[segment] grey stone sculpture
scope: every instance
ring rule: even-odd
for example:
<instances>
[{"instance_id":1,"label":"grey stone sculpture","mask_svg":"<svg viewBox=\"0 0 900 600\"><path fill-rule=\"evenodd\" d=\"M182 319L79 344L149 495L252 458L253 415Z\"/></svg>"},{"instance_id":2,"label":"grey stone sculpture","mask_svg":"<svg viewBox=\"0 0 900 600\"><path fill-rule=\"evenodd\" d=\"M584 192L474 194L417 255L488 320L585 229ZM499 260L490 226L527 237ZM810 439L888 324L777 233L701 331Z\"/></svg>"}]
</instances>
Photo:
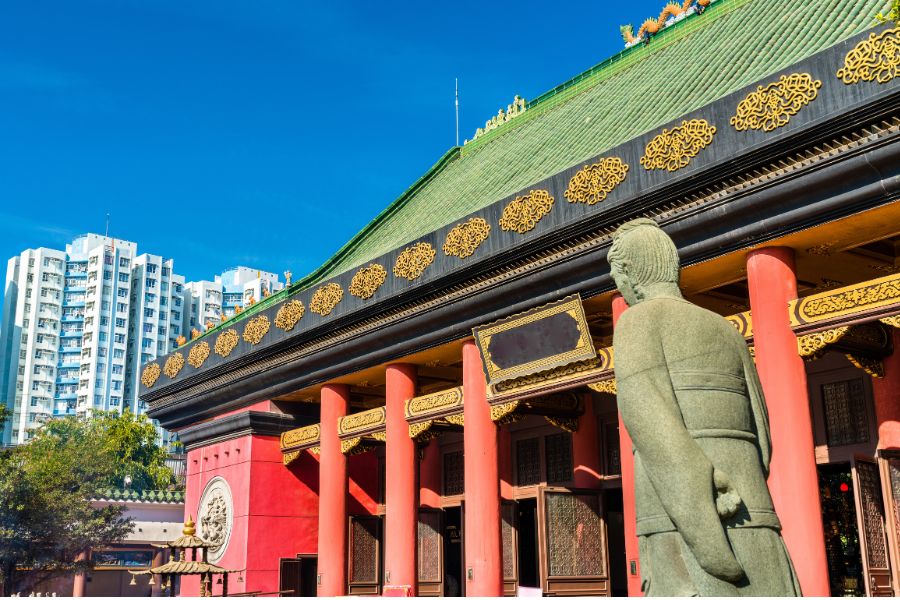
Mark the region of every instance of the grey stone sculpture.
<instances>
[{"instance_id":1,"label":"grey stone sculpture","mask_svg":"<svg viewBox=\"0 0 900 600\"><path fill-rule=\"evenodd\" d=\"M674 242L650 219L638 219L622 225L615 234L609 256L612 275L629 308L621 316L613 333L619 409L625 426L633 441L637 524L643 592L650 596L795 596L801 593L780 529L766 481L771 451L767 410L755 366L742 336L721 316L684 300L679 288L679 260Z\"/></svg>"}]
</instances>

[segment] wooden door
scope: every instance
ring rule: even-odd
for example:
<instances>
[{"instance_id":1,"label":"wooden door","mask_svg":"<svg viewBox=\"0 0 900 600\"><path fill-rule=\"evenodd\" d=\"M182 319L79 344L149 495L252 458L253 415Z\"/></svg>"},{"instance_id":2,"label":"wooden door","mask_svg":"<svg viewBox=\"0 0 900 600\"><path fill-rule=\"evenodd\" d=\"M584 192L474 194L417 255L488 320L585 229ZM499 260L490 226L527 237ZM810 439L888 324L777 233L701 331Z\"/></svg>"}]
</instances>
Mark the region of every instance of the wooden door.
<instances>
[{"instance_id":1,"label":"wooden door","mask_svg":"<svg viewBox=\"0 0 900 600\"><path fill-rule=\"evenodd\" d=\"M545 594L557 596L609 595L608 562L606 532L602 508L601 491L546 487L540 489L538 499L539 537L542 587Z\"/></svg>"},{"instance_id":2,"label":"wooden door","mask_svg":"<svg viewBox=\"0 0 900 600\"><path fill-rule=\"evenodd\" d=\"M880 457L879 462L881 470L882 492L885 503L885 511L889 552L889 558L892 568L892 579L894 587L894 595L900 595L900 575L898 567L900 563L900 452L893 450L879 451Z\"/></svg>"},{"instance_id":3,"label":"wooden door","mask_svg":"<svg viewBox=\"0 0 900 600\"><path fill-rule=\"evenodd\" d=\"M281 558L279 566L279 596L286 597L295 597L300 596L301 560L292 558Z\"/></svg>"},{"instance_id":4,"label":"wooden door","mask_svg":"<svg viewBox=\"0 0 900 600\"><path fill-rule=\"evenodd\" d=\"M504 596L517 597L518 587L518 576L517 553L518 544L516 518L517 507L515 502L503 500L501 504L501 532Z\"/></svg>"},{"instance_id":5,"label":"wooden door","mask_svg":"<svg viewBox=\"0 0 900 600\"><path fill-rule=\"evenodd\" d=\"M418 517L417 542L417 562L418 596L443 596L443 527L442 510L430 508L420 508Z\"/></svg>"},{"instance_id":6,"label":"wooden door","mask_svg":"<svg viewBox=\"0 0 900 600\"><path fill-rule=\"evenodd\" d=\"M348 594L361 596L368 595L381 595L382 551L382 522L380 517L374 516L350 516L350 522L348 552L349 556L348 565Z\"/></svg>"},{"instance_id":7,"label":"wooden door","mask_svg":"<svg viewBox=\"0 0 900 600\"><path fill-rule=\"evenodd\" d=\"M870 596L892 596L893 591L885 523L885 515L880 474L876 461L868 457L856 456L854 462L853 474L856 491L857 515L865 576L866 593Z\"/></svg>"}]
</instances>

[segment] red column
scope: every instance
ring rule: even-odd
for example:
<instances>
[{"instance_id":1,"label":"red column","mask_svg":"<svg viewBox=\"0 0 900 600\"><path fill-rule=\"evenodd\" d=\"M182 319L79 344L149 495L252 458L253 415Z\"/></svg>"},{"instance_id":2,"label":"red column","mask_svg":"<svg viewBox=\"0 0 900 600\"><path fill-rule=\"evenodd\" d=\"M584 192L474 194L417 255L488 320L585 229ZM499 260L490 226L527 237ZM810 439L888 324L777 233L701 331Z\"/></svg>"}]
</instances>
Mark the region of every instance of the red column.
<instances>
[{"instance_id":1,"label":"red column","mask_svg":"<svg viewBox=\"0 0 900 600\"><path fill-rule=\"evenodd\" d=\"M757 365L768 408L773 451L768 482L776 510L782 523L784 539L792 559L804 594L810 596L826 596L830 594L819 494L805 367L798 351L796 338L790 326L788 303L797 297L796 280L793 250L779 247L759 249L748 254L747 272Z\"/></svg>"},{"instance_id":2,"label":"red column","mask_svg":"<svg viewBox=\"0 0 900 600\"><path fill-rule=\"evenodd\" d=\"M512 454L512 444L511 435L508 427L502 426L498 428L498 465L500 481L500 492L502 500L513 500L514 496L514 490Z\"/></svg>"},{"instance_id":3,"label":"red column","mask_svg":"<svg viewBox=\"0 0 900 600\"><path fill-rule=\"evenodd\" d=\"M416 451L414 442L409 436L408 427L405 417L405 402L415 396L416 380L415 365L395 364L387 366L386 375L386 459L385 522L385 586L408 586L412 596L416 594L417 575L416 566L417 519L417 504Z\"/></svg>"},{"instance_id":4,"label":"red column","mask_svg":"<svg viewBox=\"0 0 900 600\"><path fill-rule=\"evenodd\" d=\"M593 409L593 396L588 393L583 396L584 412L578 419L578 429L572 435L574 469L574 482L576 487L592 489L600 487L601 473L598 426L596 416Z\"/></svg>"},{"instance_id":5,"label":"red column","mask_svg":"<svg viewBox=\"0 0 900 600\"><path fill-rule=\"evenodd\" d=\"M900 449L900 333L897 329L891 328L893 339L893 353L884 360L884 377L872 379L876 419L878 426L878 449Z\"/></svg>"},{"instance_id":6,"label":"red column","mask_svg":"<svg viewBox=\"0 0 900 600\"><path fill-rule=\"evenodd\" d=\"M467 596L481 596L498 597L503 595L500 510L500 493L498 463L498 434L496 425L490 420L490 410L486 400L486 381L478 349L473 341L467 340L463 346L464 428L465 529L464 533L466 590Z\"/></svg>"},{"instance_id":7,"label":"red column","mask_svg":"<svg viewBox=\"0 0 900 600\"><path fill-rule=\"evenodd\" d=\"M442 461L440 445L437 439L433 439L425 446L419 466L419 506L433 508L440 508L441 504Z\"/></svg>"},{"instance_id":8,"label":"red column","mask_svg":"<svg viewBox=\"0 0 900 600\"><path fill-rule=\"evenodd\" d=\"M623 501L623 508L628 596L642 596L641 587L638 541L636 533L636 522L634 476L634 464L631 439L620 416L619 421L619 435L621 478ZM622 313L626 310L628 306L623 297L618 293L613 296L612 304L613 322L614 327Z\"/></svg>"},{"instance_id":9,"label":"red column","mask_svg":"<svg viewBox=\"0 0 900 600\"><path fill-rule=\"evenodd\" d=\"M318 596L341 596L346 594L348 536L347 497L348 486L347 471L347 458L341 451L337 425L339 418L347 415L349 403L349 387L341 384L331 384L321 387L321 420L319 477L318 568L320 579L317 589Z\"/></svg>"}]
</instances>

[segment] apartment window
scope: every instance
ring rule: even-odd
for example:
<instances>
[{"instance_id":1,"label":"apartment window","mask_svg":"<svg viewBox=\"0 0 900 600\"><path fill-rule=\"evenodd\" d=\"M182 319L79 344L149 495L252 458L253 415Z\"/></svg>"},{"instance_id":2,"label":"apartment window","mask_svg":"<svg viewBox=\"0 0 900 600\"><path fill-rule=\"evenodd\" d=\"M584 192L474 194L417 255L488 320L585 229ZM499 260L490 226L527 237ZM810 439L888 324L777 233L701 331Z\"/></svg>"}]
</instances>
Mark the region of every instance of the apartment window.
<instances>
[{"instance_id":1,"label":"apartment window","mask_svg":"<svg viewBox=\"0 0 900 600\"><path fill-rule=\"evenodd\" d=\"M149 323L144 323L143 325L143 329L144 333L153 333L154 328L153 324Z\"/></svg>"},{"instance_id":2,"label":"apartment window","mask_svg":"<svg viewBox=\"0 0 900 600\"><path fill-rule=\"evenodd\" d=\"M163 336L167 334L167 328L164 326L160 326L158 329L158 331L159 335Z\"/></svg>"},{"instance_id":3,"label":"apartment window","mask_svg":"<svg viewBox=\"0 0 900 600\"><path fill-rule=\"evenodd\" d=\"M181 313L179 312L173 311L171 314L172 320L179 321L181 318Z\"/></svg>"},{"instance_id":4,"label":"apartment window","mask_svg":"<svg viewBox=\"0 0 900 600\"><path fill-rule=\"evenodd\" d=\"M38 391L39 387L39 382L35 381L32 384L32 391ZM32 398L32 406L36 405L36 398Z\"/></svg>"},{"instance_id":5,"label":"apartment window","mask_svg":"<svg viewBox=\"0 0 900 600\"><path fill-rule=\"evenodd\" d=\"M150 273L156 273L157 269L157 265L155 264L149 263L151 264L147 264L147 272Z\"/></svg>"},{"instance_id":6,"label":"apartment window","mask_svg":"<svg viewBox=\"0 0 900 600\"><path fill-rule=\"evenodd\" d=\"M112 390L116 391L120 391L122 387L122 381L120 380L113 380L111 383Z\"/></svg>"},{"instance_id":7,"label":"apartment window","mask_svg":"<svg viewBox=\"0 0 900 600\"><path fill-rule=\"evenodd\" d=\"M122 349L117 348L113 350L113 358L115 359L119 359L124 358L124 350Z\"/></svg>"},{"instance_id":8,"label":"apartment window","mask_svg":"<svg viewBox=\"0 0 900 600\"><path fill-rule=\"evenodd\" d=\"M154 289L156 286L156 279L147 277L145 281L145 284L147 288Z\"/></svg>"},{"instance_id":9,"label":"apartment window","mask_svg":"<svg viewBox=\"0 0 900 600\"><path fill-rule=\"evenodd\" d=\"M108 340L108 334L105 332L100 331L98 338L100 342L107 342Z\"/></svg>"},{"instance_id":10,"label":"apartment window","mask_svg":"<svg viewBox=\"0 0 900 600\"><path fill-rule=\"evenodd\" d=\"M30 402L30 406L35 407L38 405L38 399L35 397L31 397ZM33 387L33 390L37 390L36 383Z\"/></svg>"},{"instance_id":11,"label":"apartment window","mask_svg":"<svg viewBox=\"0 0 900 600\"><path fill-rule=\"evenodd\" d=\"M160 299L160 306L167 306L168 302L168 298L165 296L161 296Z\"/></svg>"},{"instance_id":12,"label":"apartment window","mask_svg":"<svg viewBox=\"0 0 900 600\"><path fill-rule=\"evenodd\" d=\"M34 267L35 263L35 260L32 258L30 258L28 262L29 267Z\"/></svg>"},{"instance_id":13,"label":"apartment window","mask_svg":"<svg viewBox=\"0 0 900 600\"><path fill-rule=\"evenodd\" d=\"M94 406L98 406L102 404L103 396L100 394L95 394L94 401Z\"/></svg>"},{"instance_id":14,"label":"apartment window","mask_svg":"<svg viewBox=\"0 0 900 600\"><path fill-rule=\"evenodd\" d=\"M107 265L113 265L113 257L110 253L105 253L104 256L104 264Z\"/></svg>"},{"instance_id":15,"label":"apartment window","mask_svg":"<svg viewBox=\"0 0 900 600\"><path fill-rule=\"evenodd\" d=\"M109 317L107 316L101 316L100 319L100 325L105 327L109 325Z\"/></svg>"},{"instance_id":16,"label":"apartment window","mask_svg":"<svg viewBox=\"0 0 900 600\"><path fill-rule=\"evenodd\" d=\"M130 260L129 259L124 257L120 257L119 262L119 266L123 268L128 268L130 264Z\"/></svg>"},{"instance_id":17,"label":"apartment window","mask_svg":"<svg viewBox=\"0 0 900 600\"><path fill-rule=\"evenodd\" d=\"M36 343L41 344L39 343L43 343L44 339L44 335L42 334L37 334L36 337Z\"/></svg>"},{"instance_id":18,"label":"apartment window","mask_svg":"<svg viewBox=\"0 0 900 600\"><path fill-rule=\"evenodd\" d=\"M123 328L126 326L126 322L124 318L116 318L115 323L116 327L119 328Z\"/></svg>"},{"instance_id":19,"label":"apartment window","mask_svg":"<svg viewBox=\"0 0 900 600\"><path fill-rule=\"evenodd\" d=\"M32 296L32 291L30 288L26 290L25 298L31 298Z\"/></svg>"},{"instance_id":20,"label":"apartment window","mask_svg":"<svg viewBox=\"0 0 900 600\"><path fill-rule=\"evenodd\" d=\"M155 310L151 308L145 308L144 311L144 317L151 318L155 316Z\"/></svg>"},{"instance_id":21,"label":"apartment window","mask_svg":"<svg viewBox=\"0 0 900 600\"><path fill-rule=\"evenodd\" d=\"M145 302L148 303L154 303L156 300L156 294L152 293L145 293Z\"/></svg>"},{"instance_id":22,"label":"apartment window","mask_svg":"<svg viewBox=\"0 0 900 600\"><path fill-rule=\"evenodd\" d=\"M164 281L161 284L160 288L162 292L167 292L168 290L168 283Z\"/></svg>"},{"instance_id":23,"label":"apartment window","mask_svg":"<svg viewBox=\"0 0 900 600\"><path fill-rule=\"evenodd\" d=\"M120 273L118 277L119 282L126 283L128 283L129 279L129 274L127 273Z\"/></svg>"},{"instance_id":24,"label":"apartment window","mask_svg":"<svg viewBox=\"0 0 900 600\"><path fill-rule=\"evenodd\" d=\"M110 405L113 406L118 406L120 402L120 397L115 396L111 396L110 401Z\"/></svg>"},{"instance_id":25,"label":"apartment window","mask_svg":"<svg viewBox=\"0 0 900 600\"><path fill-rule=\"evenodd\" d=\"M106 300L102 301L101 307L103 311L107 311L109 310L111 305L110 301ZM125 312L125 308L122 308L118 310L121 312ZM119 303L118 306L126 307L125 306L125 304Z\"/></svg>"},{"instance_id":26,"label":"apartment window","mask_svg":"<svg viewBox=\"0 0 900 600\"><path fill-rule=\"evenodd\" d=\"M123 370L123 366L117 364L112 366L112 373L115 374L122 374Z\"/></svg>"},{"instance_id":27,"label":"apartment window","mask_svg":"<svg viewBox=\"0 0 900 600\"><path fill-rule=\"evenodd\" d=\"M117 293L118 297L124 298L128 296L128 289L123 287L117 290Z\"/></svg>"},{"instance_id":28,"label":"apartment window","mask_svg":"<svg viewBox=\"0 0 900 600\"><path fill-rule=\"evenodd\" d=\"M106 271L104 271L104 280L110 281L112 278L112 272L108 270Z\"/></svg>"},{"instance_id":29,"label":"apartment window","mask_svg":"<svg viewBox=\"0 0 900 600\"><path fill-rule=\"evenodd\" d=\"M115 342L118 343L125 343L126 339L126 338L125 334L120 333L116 333L115 336Z\"/></svg>"},{"instance_id":30,"label":"apartment window","mask_svg":"<svg viewBox=\"0 0 900 600\"><path fill-rule=\"evenodd\" d=\"M162 354L166 352L166 345L164 341L159 341L157 344L157 353Z\"/></svg>"},{"instance_id":31,"label":"apartment window","mask_svg":"<svg viewBox=\"0 0 900 600\"><path fill-rule=\"evenodd\" d=\"M117 303L117 312L122 313L126 313L127 311L127 304L125 303L121 302Z\"/></svg>"},{"instance_id":32,"label":"apartment window","mask_svg":"<svg viewBox=\"0 0 900 600\"><path fill-rule=\"evenodd\" d=\"M173 334L180 334L180 326L176 325L172 325L171 329Z\"/></svg>"},{"instance_id":33,"label":"apartment window","mask_svg":"<svg viewBox=\"0 0 900 600\"><path fill-rule=\"evenodd\" d=\"M144 339L143 341L142 339L142 348L147 349L151 349L153 344L152 340L148 339Z\"/></svg>"},{"instance_id":34,"label":"apartment window","mask_svg":"<svg viewBox=\"0 0 900 600\"><path fill-rule=\"evenodd\" d=\"M182 285L178 283L174 283L176 284L173 284L173 291L179 295L182 291Z\"/></svg>"},{"instance_id":35,"label":"apartment window","mask_svg":"<svg viewBox=\"0 0 900 600\"><path fill-rule=\"evenodd\" d=\"M111 286L107 285L103 285L102 292L104 296L107 296L111 294Z\"/></svg>"}]
</instances>

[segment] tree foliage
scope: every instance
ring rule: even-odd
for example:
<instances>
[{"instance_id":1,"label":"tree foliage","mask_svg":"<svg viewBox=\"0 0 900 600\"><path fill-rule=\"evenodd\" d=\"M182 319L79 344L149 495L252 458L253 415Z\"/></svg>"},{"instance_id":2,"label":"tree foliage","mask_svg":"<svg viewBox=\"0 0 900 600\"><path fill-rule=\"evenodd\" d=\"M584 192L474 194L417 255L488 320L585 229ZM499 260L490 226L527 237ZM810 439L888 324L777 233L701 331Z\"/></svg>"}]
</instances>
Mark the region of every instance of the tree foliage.
<instances>
[{"instance_id":1,"label":"tree foliage","mask_svg":"<svg viewBox=\"0 0 900 600\"><path fill-rule=\"evenodd\" d=\"M156 445L156 431L146 417L127 414L100 414L90 418L67 418L51 420L27 443L0 453L0 596L10 594L19 583L34 585L41 580L65 570L90 568L90 563L82 555L83 550L106 546L126 536L133 528L131 520L125 517L123 505L95 506L90 499L103 496L108 489L123 487L126 476L130 477L130 490L164 489L175 482L171 472L165 465L165 451Z\"/></svg>"}]
</instances>

